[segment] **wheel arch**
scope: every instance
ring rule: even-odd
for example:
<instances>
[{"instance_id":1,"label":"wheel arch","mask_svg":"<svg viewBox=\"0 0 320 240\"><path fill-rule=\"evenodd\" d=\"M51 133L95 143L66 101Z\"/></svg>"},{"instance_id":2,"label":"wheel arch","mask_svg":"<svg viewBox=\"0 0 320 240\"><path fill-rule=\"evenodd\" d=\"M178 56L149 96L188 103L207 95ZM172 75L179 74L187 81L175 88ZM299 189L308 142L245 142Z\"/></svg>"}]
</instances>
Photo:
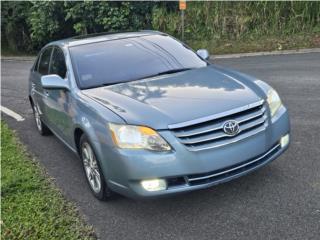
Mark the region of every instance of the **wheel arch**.
<instances>
[{"instance_id":1,"label":"wheel arch","mask_svg":"<svg viewBox=\"0 0 320 240\"><path fill-rule=\"evenodd\" d=\"M34 106L34 102L31 96L29 94L28 98L30 103L32 107Z\"/></svg>"},{"instance_id":2,"label":"wheel arch","mask_svg":"<svg viewBox=\"0 0 320 240\"><path fill-rule=\"evenodd\" d=\"M73 135L74 142L74 146L78 154L80 154L80 140L82 136L83 135L85 134L89 140L96 153L100 155L100 150L101 147L95 143L99 142L95 132L92 128L84 127L81 125L77 124L74 128Z\"/></svg>"},{"instance_id":3,"label":"wheel arch","mask_svg":"<svg viewBox=\"0 0 320 240\"><path fill-rule=\"evenodd\" d=\"M82 130L83 129L77 126L74 131L73 138L74 136L74 142L77 153L80 154L80 140L82 135L86 133Z\"/></svg>"}]
</instances>

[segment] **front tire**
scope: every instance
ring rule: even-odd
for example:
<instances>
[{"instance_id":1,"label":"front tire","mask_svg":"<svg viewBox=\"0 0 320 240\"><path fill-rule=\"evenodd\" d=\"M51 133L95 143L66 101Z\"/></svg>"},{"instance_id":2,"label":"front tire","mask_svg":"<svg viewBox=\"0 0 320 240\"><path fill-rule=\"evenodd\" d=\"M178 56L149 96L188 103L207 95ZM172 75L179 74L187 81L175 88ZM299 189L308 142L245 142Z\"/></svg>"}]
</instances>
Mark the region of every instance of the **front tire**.
<instances>
[{"instance_id":1,"label":"front tire","mask_svg":"<svg viewBox=\"0 0 320 240\"><path fill-rule=\"evenodd\" d=\"M109 189L104 179L104 176L102 171L98 160L91 144L89 140L85 134L83 134L80 139L80 157L82 161L84 173L85 173L88 184L93 194L97 199L102 200L107 200L113 197L114 193Z\"/></svg>"}]
</instances>

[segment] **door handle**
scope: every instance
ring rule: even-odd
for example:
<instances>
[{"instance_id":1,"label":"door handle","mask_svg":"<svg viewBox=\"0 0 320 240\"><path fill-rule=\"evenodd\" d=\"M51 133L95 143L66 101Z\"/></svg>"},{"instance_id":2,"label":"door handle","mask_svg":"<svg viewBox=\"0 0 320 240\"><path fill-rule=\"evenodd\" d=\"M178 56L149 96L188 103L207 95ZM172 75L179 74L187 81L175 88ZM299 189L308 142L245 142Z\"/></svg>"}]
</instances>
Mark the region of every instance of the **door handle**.
<instances>
[{"instance_id":1,"label":"door handle","mask_svg":"<svg viewBox=\"0 0 320 240\"><path fill-rule=\"evenodd\" d=\"M35 95L35 90L36 92L35 88L36 90L36 84L35 83L31 83L31 94L34 95Z\"/></svg>"}]
</instances>

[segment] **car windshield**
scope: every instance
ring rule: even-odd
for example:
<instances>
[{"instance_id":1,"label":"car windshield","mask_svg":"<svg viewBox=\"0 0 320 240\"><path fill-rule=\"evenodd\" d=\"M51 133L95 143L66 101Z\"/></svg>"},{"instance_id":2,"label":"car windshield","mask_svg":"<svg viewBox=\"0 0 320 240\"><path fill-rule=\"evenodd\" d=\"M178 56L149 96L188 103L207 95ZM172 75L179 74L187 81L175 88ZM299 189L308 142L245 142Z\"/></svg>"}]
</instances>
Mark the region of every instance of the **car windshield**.
<instances>
[{"instance_id":1,"label":"car windshield","mask_svg":"<svg viewBox=\"0 0 320 240\"><path fill-rule=\"evenodd\" d=\"M92 88L97 87L136 80L163 74L168 74L207 66L207 62L203 60L194 52L185 45L166 35L146 35L144 36L132 37L76 46L70 47L70 51L73 64L76 73L79 86L82 89Z\"/></svg>"}]
</instances>

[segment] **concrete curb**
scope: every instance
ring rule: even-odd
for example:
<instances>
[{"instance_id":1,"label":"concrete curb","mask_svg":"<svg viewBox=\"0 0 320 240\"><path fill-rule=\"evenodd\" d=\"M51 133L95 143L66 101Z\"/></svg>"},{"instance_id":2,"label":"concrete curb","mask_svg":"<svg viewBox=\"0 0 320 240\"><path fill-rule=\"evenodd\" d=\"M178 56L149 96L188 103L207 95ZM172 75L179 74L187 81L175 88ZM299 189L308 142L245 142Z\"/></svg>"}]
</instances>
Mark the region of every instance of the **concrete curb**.
<instances>
[{"instance_id":1,"label":"concrete curb","mask_svg":"<svg viewBox=\"0 0 320 240\"><path fill-rule=\"evenodd\" d=\"M36 58L36 56L1 56L1 60L10 61L34 61Z\"/></svg>"},{"instance_id":2,"label":"concrete curb","mask_svg":"<svg viewBox=\"0 0 320 240\"><path fill-rule=\"evenodd\" d=\"M307 49L287 50L279 51L259 52L247 53L233 54L213 55L209 56L211 60L218 59L237 58L248 57L258 56L279 55L299 54L310 53L320 53L320 48L310 48L312 49ZM34 61L36 58L36 56L1 56L1 60L10 61Z\"/></svg>"},{"instance_id":3,"label":"concrete curb","mask_svg":"<svg viewBox=\"0 0 320 240\"><path fill-rule=\"evenodd\" d=\"M309 49L305 49L289 50L278 51L260 52L247 53L233 54L216 55L212 55L211 54L210 59L218 59L237 58L248 57L259 56L278 55L300 54L309 53L320 53L320 48L313 48Z\"/></svg>"}]
</instances>

